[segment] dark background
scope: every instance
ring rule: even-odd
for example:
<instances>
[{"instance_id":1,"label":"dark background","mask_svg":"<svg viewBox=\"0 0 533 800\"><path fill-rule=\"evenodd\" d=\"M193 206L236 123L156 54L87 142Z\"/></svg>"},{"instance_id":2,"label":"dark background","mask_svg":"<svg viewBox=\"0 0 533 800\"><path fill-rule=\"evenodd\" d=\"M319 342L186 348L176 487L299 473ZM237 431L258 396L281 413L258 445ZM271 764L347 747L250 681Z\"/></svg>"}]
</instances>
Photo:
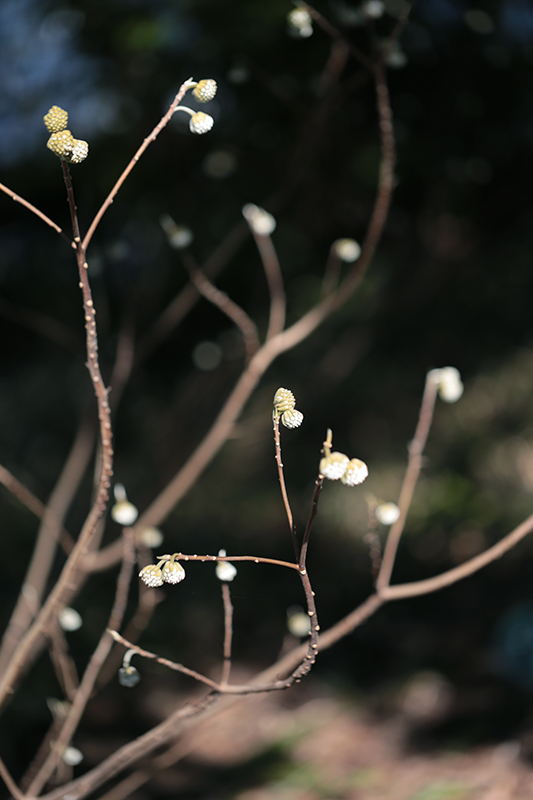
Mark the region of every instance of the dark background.
<instances>
[{"instance_id":1,"label":"dark background","mask_svg":"<svg viewBox=\"0 0 533 800\"><path fill-rule=\"evenodd\" d=\"M362 489L325 486L308 561L323 628L349 611L372 591L365 531L365 489L386 500L396 500L427 369L450 364L460 369L467 390L457 405L438 404L423 471L393 577L396 582L428 577L461 562L497 540L530 513L533 484L532 162L533 120L533 6L520 0L478 4L477 12L460 0L419 0L400 39L407 64L389 73L398 149L397 184L384 237L364 283L352 300L307 341L277 361L261 381L232 439L164 525L164 551L249 553L290 559L291 550L273 459L270 400L279 385L291 387L306 418L301 430L283 433L286 477L300 531L307 516L324 430L331 426L336 447L367 461L371 475ZM379 152L373 85L357 62L350 59L331 95L323 84L332 41L319 27L308 40L287 36L288 3L277 0L229 2L217 0L58 3L33 0L0 1L0 180L69 230L68 211L59 163L48 149L42 118L53 103L69 110L71 131L91 144L88 160L72 170L81 224L85 231L107 192L187 77L216 79L220 91L205 110L216 118L213 130L202 138L189 134L184 114L175 118L142 158L98 229L88 252L105 380L110 379L119 335L131 330L140 348L161 312L187 281L179 254L170 247L158 220L165 213L194 232L193 253L201 264L229 234L242 240L216 283L246 308L264 332L267 320L266 285L256 250L242 223L241 207L251 201L273 210L279 223L273 237L286 280L289 322L316 301L329 247L337 237L363 238L375 195ZM500 561L462 583L430 596L390 605L319 660L316 679L385 714L390 711L390 691L423 670L431 670L453 685L455 701L423 741L448 744L522 738L527 755L533 660L532 544L527 539ZM44 501L52 490L79 423L93 403L83 352L83 319L74 257L63 241L36 218L2 194L0 225L0 460ZM135 367L115 417L116 474L141 512L171 478L211 423L243 365L239 341L225 317L204 301ZM210 565L193 564L183 585L168 590L140 644L205 671L216 670L222 643L221 592ZM262 567L241 566L234 584L236 659L248 668L261 668L274 660L286 633L285 608L303 600L292 575ZM46 657L42 656L7 714L3 751L10 763L26 762L29 740L36 746L50 719L44 698L59 691ZM2 490L1 622L8 621L35 537L36 521ZM105 725L94 712L80 738L146 728L141 694L162 681L185 692L190 684L152 664L142 662L143 682L132 692L113 684L106 690L115 711ZM85 625L68 640L81 670L106 621L116 571L90 582L75 603ZM368 31L352 24L355 5L339 1L316 6L355 45L368 52ZM75 535L89 507L92 475L88 473L66 523ZM199 370L194 349L201 342L216 343L221 362L212 370ZM403 9L403 0L390 0L374 32L386 37ZM120 533L109 520L106 542Z\"/></svg>"}]
</instances>

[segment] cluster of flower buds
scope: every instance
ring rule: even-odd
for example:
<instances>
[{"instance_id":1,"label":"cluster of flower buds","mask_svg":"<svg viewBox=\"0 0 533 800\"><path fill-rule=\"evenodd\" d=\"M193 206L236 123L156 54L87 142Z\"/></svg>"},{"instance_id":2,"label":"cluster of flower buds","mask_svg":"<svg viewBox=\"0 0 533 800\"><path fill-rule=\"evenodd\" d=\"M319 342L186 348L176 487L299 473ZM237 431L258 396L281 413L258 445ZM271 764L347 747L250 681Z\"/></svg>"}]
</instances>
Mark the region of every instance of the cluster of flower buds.
<instances>
[{"instance_id":1,"label":"cluster of flower buds","mask_svg":"<svg viewBox=\"0 0 533 800\"><path fill-rule=\"evenodd\" d=\"M349 459L347 455L336 451L332 452L331 448L332 444L332 432L328 429L326 441L324 443L324 456L321 460L319 466L320 473L326 478L330 480L339 480L347 486L354 486L363 482L368 475L368 467L362 460L355 458Z\"/></svg>"},{"instance_id":2,"label":"cluster of flower buds","mask_svg":"<svg viewBox=\"0 0 533 800\"><path fill-rule=\"evenodd\" d=\"M176 559L179 554L169 555L158 556L158 563L145 566L139 573L139 576L146 585L153 588L163 585L163 583L176 584L182 581L186 575L184 568Z\"/></svg>"},{"instance_id":3,"label":"cluster of flower buds","mask_svg":"<svg viewBox=\"0 0 533 800\"><path fill-rule=\"evenodd\" d=\"M53 106L44 117L44 122L51 135L47 143L47 147L53 152L61 158L71 163L79 163L87 157L89 148L87 141L75 139L70 130L67 129L68 119L68 113L63 109L57 106Z\"/></svg>"},{"instance_id":4,"label":"cluster of flower buds","mask_svg":"<svg viewBox=\"0 0 533 800\"><path fill-rule=\"evenodd\" d=\"M296 428L300 426L303 420L303 414L299 411L295 409L295 398L293 394L290 390L284 388L280 388L275 392L273 404L274 405L273 414L273 420L277 419L281 416L281 421L284 426L290 429Z\"/></svg>"},{"instance_id":5,"label":"cluster of flower buds","mask_svg":"<svg viewBox=\"0 0 533 800\"><path fill-rule=\"evenodd\" d=\"M427 376L427 380L438 385L438 393L442 400L449 403L455 403L463 394L464 388L459 371L453 367L446 367L438 369L434 369L429 372Z\"/></svg>"},{"instance_id":6,"label":"cluster of flower buds","mask_svg":"<svg viewBox=\"0 0 533 800\"><path fill-rule=\"evenodd\" d=\"M211 130L214 124L214 119L209 115L200 111L195 111L185 106L178 105L174 111L183 111L190 115L189 127L192 133L199 134L203 134ZM193 95L198 102L203 103L210 101L215 97L217 90L217 84L215 80L211 79L204 79L197 82L192 80L187 82L187 88L193 88Z\"/></svg>"},{"instance_id":7,"label":"cluster of flower buds","mask_svg":"<svg viewBox=\"0 0 533 800\"><path fill-rule=\"evenodd\" d=\"M287 17L288 29L289 34L296 37L307 38L311 36L313 32L312 21L311 15L305 6L300 5L288 13Z\"/></svg>"}]
</instances>

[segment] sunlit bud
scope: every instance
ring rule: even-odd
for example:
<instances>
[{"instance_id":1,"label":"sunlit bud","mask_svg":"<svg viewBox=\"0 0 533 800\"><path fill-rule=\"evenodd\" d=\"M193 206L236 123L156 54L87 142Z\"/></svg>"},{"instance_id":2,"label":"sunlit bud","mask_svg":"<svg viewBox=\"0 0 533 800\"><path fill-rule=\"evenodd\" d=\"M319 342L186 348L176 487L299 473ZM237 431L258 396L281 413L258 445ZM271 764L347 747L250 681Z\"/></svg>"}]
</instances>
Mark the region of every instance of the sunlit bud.
<instances>
[{"instance_id":1,"label":"sunlit bud","mask_svg":"<svg viewBox=\"0 0 533 800\"><path fill-rule=\"evenodd\" d=\"M453 367L443 367L445 368L431 370L428 374L428 379L438 384L438 392L442 400L449 403L455 403L463 395L464 388L459 371Z\"/></svg>"},{"instance_id":2,"label":"sunlit bud","mask_svg":"<svg viewBox=\"0 0 533 800\"><path fill-rule=\"evenodd\" d=\"M192 133L199 134L203 134L211 130L214 124L214 119L209 115L202 112L197 112L192 115L190 119L189 126Z\"/></svg>"},{"instance_id":3,"label":"sunlit bud","mask_svg":"<svg viewBox=\"0 0 533 800\"><path fill-rule=\"evenodd\" d=\"M211 100L215 97L217 90L217 85L215 80L211 79L205 79L198 82L193 91L195 98L200 102L207 102Z\"/></svg>"},{"instance_id":4,"label":"sunlit bud","mask_svg":"<svg viewBox=\"0 0 533 800\"><path fill-rule=\"evenodd\" d=\"M123 526L129 526L134 523L138 516L138 509L133 504L126 500L116 503L111 509L111 516L114 521Z\"/></svg>"},{"instance_id":5,"label":"sunlit bud","mask_svg":"<svg viewBox=\"0 0 533 800\"><path fill-rule=\"evenodd\" d=\"M311 36L313 32L312 23L312 19L308 11L302 7L297 7L287 14L287 20L290 32L304 38Z\"/></svg>"},{"instance_id":6,"label":"sunlit bud","mask_svg":"<svg viewBox=\"0 0 533 800\"><path fill-rule=\"evenodd\" d=\"M170 584L176 584L182 581L186 576L185 570L179 562L169 561L162 566L161 575L163 581Z\"/></svg>"},{"instance_id":7,"label":"sunlit bud","mask_svg":"<svg viewBox=\"0 0 533 800\"><path fill-rule=\"evenodd\" d=\"M162 543L164 539L164 535L158 528L152 527L147 527L142 530L140 534L139 538L143 545L150 548L158 548Z\"/></svg>"},{"instance_id":8,"label":"sunlit bud","mask_svg":"<svg viewBox=\"0 0 533 800\"><path fill-rule=\"evenodd\" d=\"M237 574L237 570L235 566L231 563L226 561L218 561L216 567L216 575L219 580L225 582L230 582L234 579ZM220 549L218 555L221 557L225 557L227 552L223 549Z\"/></svg>"},{"instance_id":9,"label":"sunlit bud","mask_svg":"<svg viewBox=\"0 0 533 800\"><path fill-rule=\"evenodd\" d=\"M64 751L62 756L63 762L69 766L76 766L81 763L84 757L80 750L72 746L68 746Z\"/></svg>"},{"instance_id":10,"label":"sunlit bud","mask_svg":"<svg viewBox=\"0 0 533 800\"><path fill-rule=\"evenodd\" d=\"M377 506L375 510L375 516L378 522L388 526L394 524L399 518L400 514L400 510L397 505L391 502L386 502Z\"/></svg>"},{"instance_id":11,"label":"sunlit bud","mask_svg":"<svg viewBox=\"0 0 533 800\"><path fill-rule=\"evenodd\" d=\"M290 390L280 387L275 393L273 402L277 417L284 412L294 409L295 405L295 398L293 394Z\"/></svg>"},{"instance_id":12,"label":"sunlit bud","mask_svg":"<svg viewBox=\"0 0 533 800\"><path fill-rule=\"evenodd\" d=\"M151 564L140 570L139 576L146 585L153 588L163 585L162 572L160 568L157 565Z\"/></svg>"},{"instance_id":13,"label":"sunlit bud","mask_svg":"<svg viewBox=\"0 0 533 800\"><path fill-rule=\"evenodd\" d=\"M242 213L251 229L256 235L268 236L276 229L276 221L273 216L263 209L253 204L247 204L242 208Z\"/></svg>"},{"instance_id":14,"label":"sunlit bud","mask_svg":"<svg viewBox=\"0 0 533 800\"><path fill-rule=\"evenodd\" d=\"M194 237L192 231L185 226L177 224L169 215L166 214L161 216L159 221L168 238L169 244L175 249L179 250L188 247L192 242Z\"/></svg>"},{"instance_id":15,"label":"sunlit bud","mask_svg":"<svg viewBox=\"0 0 533 800\"><path fill-rule=\"evenodd\" d=\"M368 466L361 460L353 457L349 462L344 473L341 477L341 482L348 486L354 486L362 483L368 477Z\"/></svg>"},{"instance_id":16,"label":"sunlit bud","mask_svg":"<svg viewBox=\"0 0 533 800\"><path fill-rule=\"evenodd\" d=\"M365 16L370 19L377 19L383 16L385 12L385 6L382 0L367 0L362 4L361 9Z\"/></svg>"},{"instance_id":17,"label":"sunlit bud","mask_svg":"<svg viewBox=\"0 0 533 800\"><path fill-rule=\"evenodd\" d=\"M48 148L61 158L71 163L79 163L87 157L88 153L88 143L82 140L75 139L70 131L65 129L51 135L47 143Z\"/></svg>"},{"instance_id":18,"label":"sunlit bud","mask_svg":"<svg viewBox=\"0 0 533 800\"><path fill-rule=\"evenodd\" d=\"M65 631L70 632L78 630L82 626L83 622L81 615L74 609L69 607L64 607L58 614L58 622L61 628Z\"/></svg>"},{"instance_id":19,"label":"sunlit bud","mask_svg":"<svg viewBox=\"0 0 533 800\"><path fill-rule=\"evenodd\" d=\"M293 429L298 427L302 424L303 418L303 413L295 409L287 411L283 413L281 417L281 421L284 426L289 429Z\"/></svg>"},{"instance_id":20,"label":"sunlit bud","mask_svg":"<svg viewBox=\"0 0 533 800\"><path fill-rule=\"evenodd\" d=\"M68 112L55 105L53 105L44 117L44 123L50 133L56 133L67 128L68 120Z\"/></svg>"},{"instance_id":21,"label":"sunlit bud","mask_svg":"<svg viewBox=\"0 0 533 800\"><path fill-rule=\"evenodd\" d=\"M345 473L349 463L349 458L345 454L338 452L332 452L322 458L319 465L319 471L325 477L330 480L339 480Z\"/></svg>"},{"instance_id":22,"label":"sunlit bud","mask_svg":"<svg viewBox=\"0 0 533 800\"><path fill-rule=\"evenodd\" d=\"M88 154L89 148L88 143L83 140L76 140L75 138L74 143L75 143L69 160L72 163L80 163L85 160Z\"/></svg>"},{"instance_id":23,"label":"sunlit bud","mask_svg":"<svg viewBox=\"0 0 533 800\"><path fill-rule=\"evenodd\" d=\"M309 615L304 610L301 606L296 605L288 607L287 611L287 626L291 634L296 637L301 638L306 636L310 633L311 624Z\"/></svg>"},{"instance_id":24,"label":"sunlit bud","mask_svg":"<svg viewBox=\"0 0 533 800\"><path fill-rule=\"evenodd\" d=\"M118 680L121 685L130 688L132 688L138 684L141 678L140 674L136 668L132 666L122 666L118 671Z\"/></svg>"},{"instance_id":25,"label":"sunlit bud","mask_svg":"<svg viewBox=\"0 0 533 800\"><path fill-rule=\"evenodd\" d=\"M356 261L359 257L361 253L361 247L355 240L347 238L339 239L334 242L332 247L337 256L343 261L349 263Z\"/></svg>"}]
</instances>

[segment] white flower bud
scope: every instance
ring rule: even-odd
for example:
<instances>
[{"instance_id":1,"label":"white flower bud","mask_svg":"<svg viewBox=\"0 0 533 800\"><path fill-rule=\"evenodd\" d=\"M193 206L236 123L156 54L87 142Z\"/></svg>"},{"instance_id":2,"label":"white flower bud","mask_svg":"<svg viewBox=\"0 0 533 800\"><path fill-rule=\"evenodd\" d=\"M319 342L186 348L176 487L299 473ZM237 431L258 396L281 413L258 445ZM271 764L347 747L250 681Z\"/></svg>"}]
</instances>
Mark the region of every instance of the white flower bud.
<instances>
[{"instance_id":1,"label":"white flower bud","mask_svg":"<svg viewBox=\"0 0 533 800\"><path fill-rule=\"evenodd\" d=\"M163 585L162 572L160 568L154 564L150 564L145 567L139 572L139 576L146 585L152 588Z\"/></svg>"},{"instance_id":2,"label":"white flower bud","mask_svg":"<svg viewBox=\"0 0 533 800\"><path fill-rule=\"evenodd\" d=\"M364 482L368 475L368 466L361 460L353 457L349 462L344 473L341 477L342 483L349 486L354 486Z\"/></svg>"},{"instance_id":3,"label":"white flower bud","mask_svg":"<svg viewBox=\"0 0 533 800\"><path fill-rule=\"evenodd\" d=\"M186 576L185 570L179 562L171 561L167 561L163 566L161 572L161 577L163 581L174 585L182 581Z\"/></svg>"},{"instance_id":4,"label":"white flower bud","mask_svg":"<svg viewBox=\"0 0 533 800\"><path fill-rule=\"evenodd\" d=\"M455 403L462 395L464 391L464 386L461 380L459 371L453 367L443 367L445 368L431 370L428 374L428 379L438 384L438 392L442 400L449 403Z\"/></svg>"},{"instance_id":5,"label":"white flower bud","mask_svg":"<svg viewBox=\"0 0 533 800\"><path fill-rule=\"evenodd\" d=\"M378 522L388 526L394 524L399 518L400 514L400 510L397 505L391 502L386 502L377 506L375 510L375 516Z\"/></svg>"},{"instance_id":6,"label":"white flower bud","mask_svg":"<svg viewBox=\"0 0 533 800\"><path fill-rule=\"evenodd\" d=\"M78 630L82 626L83 622L81 615L74 609L69 607L65 607L58 612L58 622L61 628L65 631L70 632Z\"/></svg>"},{"instance_id":7,"label":"white flower bud","mask_svg":"<svg viewBox=\"0 0 533 800\"><path fill-rule=\"evenodd\" d=\"M214 79L205 79L198 82L193 91L195 98L200 102L207 102L215 97L217 90L217 85Z\"/></svg>"},{"instance_id":8,"label":"white flower bud","mask_svg":"<svg viewBox=\"0 0 533 800\"><path fill-rule=\"evenodd\" d=\"M284 426L289 429L294 429L298 427L302 424L303 418L303 413L295 409L291 409L284 412L281 417L281 421Z\"/></svg>"},{"instance_id":9,"label":"white flower bud","mask_svg":"<svg viewBox=\"0 0 533 800\"><path fill-rule=\"evenodd\" d=\"M159 222L166 234L170 245L175 249L179 250L188 247L192 242L194 237L192 231L184 225L179 225L167 214L165 214L160 217Z\"/></svg>"},{"instance_id":10,"label":"white flower bud","mask_svg":"<svg viewBox=\"0 0 533 800\"><path fill-rule=\"evenodd\" d=\"M349 463L348 455L338 452L333 452L322 458L319 465L319 471L326 478L330 480L339 480L345 473Z\"/></svg>"},{"instance_id":11,"label":"white flower bud","mask_svg":"<svg viewBox=\"0 0 533 800\"><path fill-rule=\"evenodd\" d=\"M336 240L333 244L333 248L337 256L343 261L348 263L355 262L359 257L361 253L361 247L355 240L347 238Z\"/></svg>"},{"instance_id":12,"label":"white flower bud","mask_svg":"<svg viewBox=\"0 0 533 800\"><path fill-rule=\"evenodd\" d=\"M290 606L287 610L287 627L292 635L298 638L303 638L309 634L311 626L310 617L301 606L294 605L296 606Z\"/></svg>"},{"instance_id":13,"label":"white flower bud","mask_svg":"<svg viewBox=\"0 0 533 800\"><path fill-rule=\"evenodd\" d=\"M237 574L237 570L235 566L231 563L226 561L217 561L216 568L216 575L219 580L225 582L230 582L234 579ZM224 549L220 549L218 555L225 558L226 552Z\"/></svg>"},{"instance_id":14,"label":"white flower bud","mask_svg":"<svg viewBox=\"0 0 533 800\"><path fill-rule=\"evenodd\" d=\"M293 394L290 390L281 387L275 392L273 403L275 408L278 413L282 413L289 410L293 410L295 406L295 398Z\"/></svg>"},{"instance_id":15,"label":"white flower bud","mask_svg":"<svg viewBox=\"0 0 533 800\"><path fill-rule=\"evenodd\" d=\"M72 746L69 746L64 750L62 758L65 764L69 766L76 766L81 763L84 757L80 750Z\"/></svg>"},{"instance_id":16,"label":"white flower bud","mask_svg":"<svg viewBox=\"0 0 533 800\"><path fill-rule=\"evenodd\" d=\"M273 216L263 209L253 204L247 204L242 208L242 213L254 233L258 235L267 236L271 234L276 229L276 221Z\"/></svg>"},{"instance_id":17,"label":"white flower bud","mask_svg":"<svg viewBox=\"0 0 533 800\"><path fill-rule=\"evenodd\" d=\"M287 14L287 22L289 26L289 32L295 35L303 38L307 38L312 35L313 31L312 23L312 19L308 11L302 7L297 7Z\"/></svg>"},{"instance_id":18,"label":"white flower bud","mask_svg":"<svg viewBox=\"0 0 533 800\"><path fill-rule=\"evenodd\" d=\"M211 130L214 124L214 119L209 115L202 112L195 112L190 119L189 126L192 133L199 134L203 134Z\"/></svg>"},{"instance_id":19,"label":"white flower bud","mask_svg":"<svg viewBox=\"0 0 533 800\"><path fill-rule=\"evenodd\" d=\"M124 500L116 503L111 510L111 516L114 521L123 526L129 526L134 523L138 516L138 509L133 504L126 500Z\"/></svg>"},{"instance_id":20,"label":"white flower bud","mask_svg":"<svg viewBox=\"0 0 533 800\"><path fill-rule=\"evenodd\" d=\"M148 527L143 529L141 533L139 538L143 545L150 548L159 548L162 543L164 539L164 535L158 528L152 527Z\"/></svg>"}]
</instances>

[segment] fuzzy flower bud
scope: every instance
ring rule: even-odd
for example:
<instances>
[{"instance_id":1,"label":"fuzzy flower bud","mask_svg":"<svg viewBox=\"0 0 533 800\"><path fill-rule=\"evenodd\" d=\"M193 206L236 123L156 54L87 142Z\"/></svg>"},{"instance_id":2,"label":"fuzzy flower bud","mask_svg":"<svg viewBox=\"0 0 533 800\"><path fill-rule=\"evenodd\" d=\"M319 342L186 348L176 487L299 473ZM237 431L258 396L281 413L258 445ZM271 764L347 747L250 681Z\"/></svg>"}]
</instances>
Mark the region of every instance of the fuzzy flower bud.
<instances>
[{"instance_id":1,"label":"fuzzy flower bud","mask_svg":"<svg viewBox=\"0 0 533 800\"><path fill-rule=\"evenodd\" d=\"M348 456L339 452L331 452L322 458L319 465L319 471L325 477L330 480L338 480L343 476L347 469L349 462Z\"/></svg>"},{"instance_id":2,"label":"fuzzy flower bud","mask_svg":"<svg viewBox=\"0 0 533 800\"><path fill-rule=\"evenodd\" d=\"M62 758L65 764L69 766L76 766L81 763L84 757L82 752L79 749L72 746L67 746L63 753Z\"/></svg>"},{"instance_id":3,"label":"fuzzy flower bud","mask_svg":"<svg viewBox=\"0 0 533 800\"><path fill-rule=\"evenodd\" d=\"M72 632L77 630L82 627L83 621L81 615L74 609L70 607L63 607L58 614L58 622L60 627L67 632Z\"/></svg>"},{"instance_id":4,"label":"fuzzy flower bud","mask_svg":"<svg viewBox=\"0 0 533 800\"><path fill-rule=\"evenodd\" d=\"M152 588L163 585L162 570L157 565L151 564L145 567L139 572L139 576L146 585Z\"/></svg>"},{"instance_id":5,"label":"fuzzy flower bud","mask_svg":"<svg viewBox=\"0 0 533 800\"><path fill-rule=\"evenodd\" d=\"M79 163L87 157L88 153L88 143L82 140L75 139L70 131L65 129L51 135L47 143L48 148L61 158L71 163Z\"/></svg>"},{"instance_id":6,"label":"fuzzy flower bud","mask_svg":"<svg viewBox=\"0 0 533 800\"><path fill-rule=\"evenodd\" d=\"M237 570L235 566L231 563L226 561L217 561L216 570L216 575L219 580L225 582L232 582L237 574ZM224 549L220 549L218 555L225 558L226 552Z\"/></svg>"},{"instance_id":7,"label":"fuzzy flower bud","mask_svg":"<svg viewBox=\"0 0 533 800\"><path fill-rule=\"evenodd\" d=\"M303 418L303 413L295 409L291 409L284 412L281 417L281 421L284 426L289 429L293 429L298 427L302 424Z\"/></svg>"},{"instance_id":8,"label":"fuzzy flower bud","mask_svg":"<svg viewBox=\"0 0 533 800\"><path fill-rule=\"evenodd\" d=\"M67 112L58 106L53 105L44 117L44 123L49 132L53 134L61 131L67 128L68 120L68 112Z\"/></svg>"},{"instance_id":9,"label":"fuzzy flower bud","mask_svg":"<svg viewBox=\"0 0 533 800\"><path fill-rule=\"evenodd\" d=\"M242 213L246 220L252 232L258 235L267 236L271 234L276 229L276 221L273 216L263 209L253 204L246 204L242 209Z\"/></svg>"},{"instance_id":10,"label":"fuzzy flower bud","mask_svg":"<svg viewBox=\"0 0 533 800\"><path fill-rule=\"evenodd\" d=\"M354 458L349 461L345 471L341 478L342 483L348 486L354 486L363 482L368 477L368 467L361 459Z\"/></svg>"},{"instance_id":11,"label":"fuzzy flower bud","mask_svg":"<svg viewBox=\"0 0 533 800\"><path fill-rule=\"evenodd\" d=\"M295 398L292 392L282 387L280 387L276 392L274 396L273 404L278 415L295 408Z\"/></svg>"},{"instance_id":12,"label":"fuzzy flower bud","mask_svg":"<svg viewBox=\"0 0 533 800\"><path fill-rule=\"evenodd\" d=\"M185 570L179 562L172 561L168 561L162 566L161 575L163 581L174 585L182 581L186 576Z\"/></svg>"},{"instance_id":13,"label":"fuzzy flower bud","mask_svg":"<svg viewBox=\"0 0 533 800\"><path fill-rule=\"evenodd\" d=\"M347 263L355 262L359 257L361 253L361 247L355 240L347 238L339 239L334 242L332 247L338 258Z\"/></svg>"},{"instance_id":14,"label":"fuzzy flower bud","mask_svg":"<svg viewBox=\"0 0 533 800\"><path fill-rule=\"evenodd\" d=\"M215 80L211 79L205 79L198 82L193 91L195 98L200 102L207 102L211 100L215 97L217 90L217 85Z\"/></svg>"},{"instance_id":15,"label":"fuzzy flower bud","mask_svg":"<svg viewBox=\"0 0 533 800\"><path fill-rule=\"evenodd\" d=\"M400 514L400 510L397 505L391 502L385 502L377 506L375 510L375 516L378 522L388 526L394 524L399 518Z\"/></svg>"},{"instance_id":16,"label":"fuzzy flower bud","mask_svg":"<svg viewBox=\"0 0 533 800\"><path fill-rule=\"evenodd\" d=\"M311 624L309 616L301 606L290 606L287 610L287 626L291 634L296 637L301 638L306 636L310 633Z\"/></svg>"},{"instance_id":17,"label":"fuzzy flower bud","mask_svg":"<svg viewBox=\"0 0 533 800\"><path fill-rule=\"evenodd\" d=\"M203 134L209 131L213 127L214 119L209 115L202 112L195 112L190 119L189 126L192 133Z\"/></svg>"},{"instance_id":18,"label":"fuzzy flower bud","mask_svg":"<svg viewBox=\"0 0 533 800\"><path fill-rule=\"evenodd\" d=\"M464 386L461 380L459 371L453 367L443 367L445 368L431 370L428 374L428 379L438 384L438 392L442 400L449 403L455 403L462 395L464 390Z\"/></svg>"}]
</instances>

